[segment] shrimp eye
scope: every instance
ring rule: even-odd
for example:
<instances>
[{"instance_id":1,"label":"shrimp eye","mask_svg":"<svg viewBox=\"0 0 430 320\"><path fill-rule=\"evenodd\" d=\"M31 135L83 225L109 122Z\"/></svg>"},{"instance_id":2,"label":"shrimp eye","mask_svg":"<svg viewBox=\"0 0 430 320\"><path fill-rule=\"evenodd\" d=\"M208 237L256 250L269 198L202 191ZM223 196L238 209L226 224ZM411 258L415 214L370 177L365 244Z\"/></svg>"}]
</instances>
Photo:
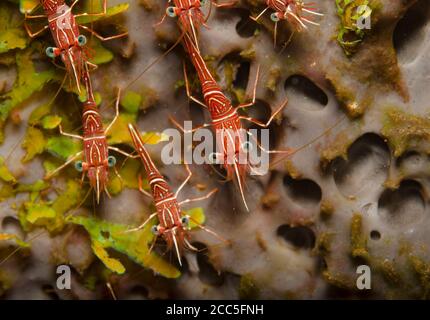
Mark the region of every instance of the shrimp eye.
<instances>
[{"instance_id":1,"label":"shrimp eye","mask_svg":"<svg viewBox=\"0 0 430 320\"><path fill-rule=\"evenodd\" d=\"M200 3L201 5L205 5L206 1L207 0L200 0Z\"/></svg>"},{"instance_id":2,"label":"shrimp eye","mask_svg":"<svg viewBox=\"0 0 430 320\"><path fill-rule=\"evenodd\" d=\"M151 232L155 235L159 235L158 226L159 225L153 225L151 228Z\"/></svg>"},{"instance_id":3,"label":"shrimp eye","mask_svg":"<svg viewBox=\"0 0 430 320\"><path fill-rule=\"evenodd\" d=\"M87 42L87 38L83 35L79 35L78 38L78 42L79 46L84 46Z\"/></svg>"},{"instance_id":4,"label":"shrimp eye","mask_svg":"<svg viewBox=\"0 0 430 320\"><path fill-rule=\"evenodd\" d=\"M113 167L115 166L116 162L116 158L113 156L109 156L107 160L108 162L108 166L112 168Z\"/></svg>"},{"instance_id":5,"label":"shrimp eye","mask_svg":"<svg viewBox=\"0 0 430 320\"><path fill-rule=\"evenodd\" d=\"M81 161L77 161L75 164L75 169L80 172L84 171L83 170L83 162Z\"/></svg>"},{"instance_id":6,"label":"shrimp eye","mask_svg":"<svg viewBox=\"0 0 430 320\"><path fill-rule=\"evenodd\" d=\"M252 151L253 147L252 143L248 141L247 141L243 143L242 146L245 151Z\"/></svg>"},{"instance_id":7,"label":"shrimp eye","mask_svg":"<svg viewBox=\"0 0 430 320\"><path fill-rule=\"evenodd\" d=\"M274 22L278 22L279 20L278 14L275 12L276 13L272 13L270 16L270 19Z\"/></svg>"},{"instance_id":8,"label":"shrimp eye","mask_svg":"<svg viewBox=\"0 0 430 320\"><path fill-rule=\"evenodd\" d=\"M45 52L46 52L46 55L51 58L55 58L55 48L53 47L48 47Z\"/></svg>"},{"instance_id":9,"label":"shrimp eye","mask_svg":"<svg viewBox=\"0 0 430 320\"><path fill-rule=\"evenodd\" d=\"M185 215L187 216L183 216L181 219L181 222L182 226L187 227L189 226L189 220L190 222L189 216Z\"/></svg>"},{"instance_id":10,"label":"shrimp eye","mask_svg":"<svg viewBox=\"0 0 430 320\"><path fill-rule=\"evenodd\" d=\"M175 7L171 6L169 6L168 8L167 6L166 13L169 17L174 17L176 16Z\"/></svg>"}]
</instances>

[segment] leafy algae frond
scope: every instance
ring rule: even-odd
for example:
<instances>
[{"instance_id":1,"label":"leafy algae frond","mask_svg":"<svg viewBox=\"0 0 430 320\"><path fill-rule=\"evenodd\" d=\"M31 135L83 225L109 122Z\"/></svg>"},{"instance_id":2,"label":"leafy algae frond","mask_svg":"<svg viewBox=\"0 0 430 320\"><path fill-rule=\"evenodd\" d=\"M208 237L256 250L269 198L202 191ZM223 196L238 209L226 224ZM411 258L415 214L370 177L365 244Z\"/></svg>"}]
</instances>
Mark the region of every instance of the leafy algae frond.
<instances>
[{"instance_id":1,"label":"leafy algae frond","mask_svg":"<svg viewBox=\"0 0 430 320\"><path fill-rule=\"evenodd\" d=\"M374 1L364 0L336 0L337 13L341 21L338 29L337 40L347 56L353 55L356 51L359 45L363 40L368 30L359 26L360 19L368 18L372 16L373 9L376 5Z\"/></svg>"},{"instance_id":2,"label":"leafy algae frond","mask_svg":"<svg viewBox=\"0 0 430 320\"><path fill-rule=\"evenodd\" d=\"M69 216L66 221L73 224L80 225L88 232L91 238L91 246L94 253L104 264L111 271L122 275L126 270L123 264L117 259L109 256L107 249L113 249L128 256L130 259L143 266L151 269L156 273L168 278L178 278L181 274L179 270L159 256L155 251L150 249L150 246L154 240L154 236L151 230L152 224L148 223L144 228L132 232L128 232L131 228L129 225L117 224L91 217L75 216ZM204 222L205 218L202 208L194 208L185 212L201 225ZM191 230L196 227L194 223L190 225Z\"/></svg>"}]
</instances>

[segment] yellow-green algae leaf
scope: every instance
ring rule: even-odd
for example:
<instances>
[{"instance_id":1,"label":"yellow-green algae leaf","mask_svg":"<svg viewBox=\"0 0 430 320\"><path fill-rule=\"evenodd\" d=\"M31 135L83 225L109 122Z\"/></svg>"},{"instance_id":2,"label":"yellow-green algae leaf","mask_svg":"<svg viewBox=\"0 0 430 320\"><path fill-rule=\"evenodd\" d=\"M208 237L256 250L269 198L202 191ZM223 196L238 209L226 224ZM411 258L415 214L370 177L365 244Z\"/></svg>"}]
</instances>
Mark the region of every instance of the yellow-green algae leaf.
<instances>
[{"instance_id":1,"label":"yellow-green algae leaf","mask_svg":"<svg viewBox=\"0 0 430 320\"><path fill-rule=\"evenodd\" d=\"M63 136L57 136L47 139L46 150L53 155L61 158L65 160L66 159L76 154L82 150L82 145L79 141Z\"/></svg>"},{"instance_id":2,"label":"yellow-green algae leaf","mask_svg":"<svg viewBox=\"0 0 430 320\"><path fill-rule=\"evenodd\" d=\"M41 201L35 202L34 199L25 203L23 209L22 207L18 215L22 226L26 231L30 230L33 225L44 227L51 232L61 231L65 223L65 213L74 208L80 203L84 194L80 183L72 179L67 181L66 190L62 191L54 201L50 202Z\"/></svg>"},{"instance_id":3,"label":"yellow-green algae leaf","mask_svg":"<svg viewBox=\"0 0 430 320\"><path fill-rule=\"evenodd\" d=\"M13 11L13 7L4 1L0 4L0 54L8 51L14 49L23 49L27 46L28 42L28 38L22 24L22 19Z\"/></svg>"},{"instance_id":4,"label":"yellow-green algae leaf","mask_svg":"<svg viewBox=\"0 0 430 320\"><path fill-rule=\"evenodd\" d=\"M377 4L377 1L361 0L336 0L337 12L340 19L340 24L338 30L337 40L339 44L343 49L346 55L350 56L356 52L358 46L363 40L368 30L358 27L357 23L359 19L369 17L372 13L372 8L376 8Z\"/></svg>"},{"instance_id":5,"label":"yellow-green algae leaf","mask_svg":"<svg viewBox=\"0 0 430 320\"><path fill-rule=\"evenodd\" d=\"M4 184L0 189L0 201L3 201L14 196L14 192L13 187L9 184Z\"/></svg>"},{"instance_id":6,"label":"yellow-green algae leaf","mask_svg":"<svg viewBox=\"0 0 430 320\"><path fill-rule=\"evenodd\" d=\"M5 164L4 158L0 156L0 180L1 180L5 182L14 184L18 181L16 179L13 175L9 170Z\"/></svg>"},{"instance_id":7,"label":"yellow-green algae leaf","mask_svg":"<svg viewBox=\"0 0 430 320\"><path fill-rule=\"evenodd\" d=\"M141 172L141 164L139 160L133 159L128 159L119 169L119 174L120 178L116 175L111 178L108 183L108 190L111 195L115 195L122 191L123 188L138 189L139 185L138 181L138 177Z\"/></svg>"},{"instance_id":8,"label":"yellow-green algae leaf","mask_svg":"<svg viewBox=\"0 0 430 320\"><path fill-rule=\"evenodd\" d=\"M94 16L80 16L76 18L77 23L80 24L85 24L103 19L105 19L116 15L126 11L129 7L129 3L123 3L107 8L107 10L106 15ZM86 11L84 12L94 12L98 13L103 11L102 6L97 3L94 1L92 2L94 3L91 8L90 4L87 4L87 6L84 10Z\"/></svg>"},{"instance_id":9,"label":"yellow-green algae leaf","mask_svg":"<svg viewBox=\"0 0 430 320\"><path fill-rule=\"evenodd\" d=\"M50 159L45 159L43 162L43 166L46 175L49 175L55 170L59 167L64 164L64 161L56 158L48 158Z\"/></svg>"},{"instance_id":10,"label":"yellow-green algae leaf","mask_svg":"<svg viewBox=\"0 0 430 320\"><path fill-rule=\"evenodd\" d=\"M23 248L27 248L30 247L30 244L22 240L16 235L14 234L0 233L0 241L5 241L12 240L19 246Z\"/></svg>"},{"instance_id":11,"label":"yellow-green algae leaf","mask_svg":"<svg viewBox=\"0 0 430 320\"><path fill-rule=\"evenodd\" d=\"M89 61L97 65L99 65L107 63L113 60L114 56L112 52L107 49L102 45L101 41L96 38L92 38L88 43L88 47L93 56L90 55L90 57Z\"/></svg>"},{"instance_id":12,"label":"yellow-green algae leaf","mask_svg":"<svg viewBox=\"0 0 430 320\"><path fill-rule=\"evenodd\" d=\"M32 12L40 3L40 1L38 0L20 0L20 12L24 14L26 13L28 14Z\"/></svg>"},{"instance_id":13,"label":"yellow-green algae leaf","mask_svg":"<svg viewBox=\"0 0 430 320\"><path fill-rule=\"evenodd\" d=\"M39 192L47 189L50 185L47 181L41 180L37 180L36 182L29 184L20 184L16 187L15 191L18 193L31 192Z\"/></svg>"},{"instance_id":14,"label":"yellow-green algae leaf","mask_svg":"<svg viewBox=\"0 0 430 320\"><path fill-rule=\"evenodd\" d=\"M18 107L26 100L32 96L36 92L40 91L44 86L47 83L54 78L55 73L53 69L51 69L39 73L35 71L35 68L31 58L33 50L30 48L26 50L17 53L16 57L17 69L17 78L13 86L12 90L1 96L0 111L0 144L4 141L3 129L6 121L8 118L12 110Z\"/></svg>"},{"instance_id":15,"label":"yellow-green algae leaf","mask_svg":"<svg viewBox=\"0 0 430 320\"><path fill-rule=\"evenodd\" d=\"M20 160L25 163L33 159L36 155L41 154L44 150L47 142L41 130L34 127L28 127L24 140L22 144L22 148L26 150L26 155Z\"/></svg>"},{"instance_id":16,"label":"yellow-green algae leaf","mask_svg":"<svg viewBox=\"0 0 430 320\"><path fill-rule=\"evenodd\" d=\"M70 216L66 220L71 223L83 226L89 234L93 244L96 242L97 249L100 246L105 249L110 248L124 254L137 263L167 278L176 278L180 276L180 271L157 255L153 249L150 253L149 247L154 239L151 229L151 225L147 224L143 229L132 232L127 232L131 226L120 224L116 224L101 220L94 217ZM115 268L111 268L110 264L105 264L111 271L116 272Z\"/></svg>"},{"instance_id":17,"label":"yellow-green algae leaf","mask_svg":"<svg viewBox=\"0 0 430 320\"><path fill-rule=\"evenodd\" d=\"M124 110L130 113L137 113L142 102L142 97L139 93L132 91L128 90L121 99L120 103Z\"/></svg>"},{"instance_id":18,"label":"yellow-green algae leaf","mask_svg":"<svg viewBox=\"0 0 430 320\"><path fill-rule=\"evenodd\" d=\"M41 119L42 119L50 113L53 106L53 104L51 103L47 103L43 104L34 109L30 115L29 118L28 122L30 126L34 126L35 125L40 124Z\"/></svg>"},{"instance_id":19,"label":"yellow-green algae leaf","mask_svg":"<svg viewBox=\"0 0 430 320\"><path fill-rule=\"evenodd\" d=\"M81 183L75 180L71 179L67 181L66 190L59 195L54 201L51 207L53 208L58 215L62 215L71 209L75 207L81 202L84 192L82 188Z\"/></svg>"},{"instance_id":20,"label":"yellow-green algae leaf","mask_svg":"<svg viewBox=\"0 0 430 320\"><path fill-rule=\"evenodd\" d=\"M41 121L42 127L45 129L53 129L57 127L58 127L62 120L62 118L56 115L48 115L44 117L43 118Z\"/></svg>"},{"instance_id":21,"label":"yellow-green algae leaf","mask_svg":"<svg viewBox=\"0 0 430 320\"><path fill-rule=\"evenodd\" d=\"M125 268L123 264L118 260L114 258L109 257L108 253L105 249L102 244L97 241L92 241L92 245L91 246L94 253L105 265L108 269L119 274L123 274L125 272Z\"/></svg>"},{"instance_id":22,"label":"yellow-green algae leaf","mask_svg":"<svg viewBox=\"0 0 430 320\"><path fill-rule=\"evenodd\" d=\"M42 221L42 225L46 223L45 220L46 219L50 220L56 217L56 212L48 205L39 204L35 204L28 207L27 211L26 220L32 224L37 224L41 222L39 221Z\"/></svg>"},{"instance_id":23,"label":"yellow-green algae leaf","mask_svg":"<svg viewBox=\"0 0 430 320\"><path fill-rule=\"evenodd\" d=\"M76 91L72 90L71 92L73 92L78 95L78 97L79 101L83 103L84 102L87 100L87 94L86 90L82 85L81 87L81 93L79 94L76 89ZM96 92L98 91L94 92L94 99L97 106L101 105L102 99L100 92Z\"/></svg>"},{"instance_id":24,"label":"yellow-green algae leaf","mask_svg":"<svg viewBox=\"0 0 430 320\"><path fill-rule=\"evenodd\" d=\"M197 227L197 225L203 225L205 221L205 217L203 208L199 207L195 207L197 208L192 208L188 210L184 210L184 212L185 214L190 216L190 228L193 229Z\"/></svg>"},{"instance_id":25,"label":"yellow-green algae leaf","mask_svg":"<svg viewBox=\"0 0 430 320\"><path fill-rule=\"evenodd\" d=\"M128 124L130 123L135 124L137 115L123 112L119 116L115 122L112 126L108 137L108 141L109 145L119 144L129 142L131 143L131 138L128 129Z\"/></svg>"},{"instance_id":26,"label":"yellow-green algae leaf","mask_svg":"<svg viewBox=\"0 0 430 320\"><path fill-rule=\"evenodd\" d=\"M163 133L155 132L142 132L141 134L142 140L145 144L149 144L152 145L157 144L161 142L169 141L169 136Z\"/></svg>"}]
</instances>

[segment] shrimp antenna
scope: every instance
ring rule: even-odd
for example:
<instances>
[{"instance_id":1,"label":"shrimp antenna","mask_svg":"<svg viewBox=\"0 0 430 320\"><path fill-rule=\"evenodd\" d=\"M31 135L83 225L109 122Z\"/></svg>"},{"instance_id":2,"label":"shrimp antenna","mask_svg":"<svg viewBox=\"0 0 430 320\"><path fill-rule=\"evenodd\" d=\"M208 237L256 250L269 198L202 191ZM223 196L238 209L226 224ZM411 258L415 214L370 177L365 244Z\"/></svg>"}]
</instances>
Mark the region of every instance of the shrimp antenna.
<instances>
[{"instance_id":1,"label":"shrimp antenna","mask_svg":"<svg viewBox=\"0 0 430 320\"><path fill-rule=\"evenodd\" d=\"M308 147L323 137L329 132L335 128L344 121L347 117L348 116L344 115L338 119L334 124L325 130L320 134L303 145L296 149L292 150L292 151L287 153L286 155L275 161L269 166L269 169L271 169L286 158L291 156L304 149Z\"/></svg>"},{"instance_id":2,"label":"shrimp antenna","mask_svg":"<svg viewBox=\"0 0 430 320\"><path fill-rule=\"evenodd\" d=\"M186 32L182 32L180 36L172 46L166 51L161 55L159 56L146 67L144 69L141 73L124 88L124 90L128 88L132 85L142 76L151 68L160 61L174 49L182 40Z\"/></svg>"},{"instance_id":3,"label":"shrimp antenna","mask_svg":"<svg viewBox=\"0 0 430 320\"><path fill-rule=\"evenodd\" d=\"M22 249L22 247L18 247L15 249L8 255L2 260L0 262L0 266L2 265L15 255L18 252ZM89 190L84 198L74 210L68 215L64 218L66 219L70 216L72 216L76 210L78 210L86 200L88 197L90 193L91 189L89 189ZM31 243L33 241L38 238L42 235L46 233L46 230L42 230L41 232L37 234L33 237L28 240L27 242Z\"/></svg>"}]
</instances>

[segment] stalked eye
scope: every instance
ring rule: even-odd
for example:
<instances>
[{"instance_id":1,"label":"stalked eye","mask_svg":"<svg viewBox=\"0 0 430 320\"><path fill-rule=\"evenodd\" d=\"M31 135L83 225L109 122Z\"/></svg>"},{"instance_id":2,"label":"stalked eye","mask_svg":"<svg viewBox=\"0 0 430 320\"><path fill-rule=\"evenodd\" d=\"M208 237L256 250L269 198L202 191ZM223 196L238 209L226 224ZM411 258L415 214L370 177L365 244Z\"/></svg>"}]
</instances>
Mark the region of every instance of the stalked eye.
<instances>
[{"instance_id":1,"label":"stalked eye","mask_svg":"<svg viewBox=\"0 0 430 320\"><path fill-rule=\"evenodd\" d=\"M87 42L87 38L83 35L79 35L78 38L78 42L79 46L84 46Z\"/></svg>"},{"instance_id":2,"label":"stalked eye","mask_svg":"<svg viewBox=\"0 0 430 320\"><path fill-rule=\"evenodd\" d=\"M189 216L184 216L181 218L181 222L182 226L187 227L189 226L189 220L190 222Z\"/></svg>"},{"instance_id":3,"label":"stalked eye","mask_svg":"<svg viewBox=\"0 0 430 320\"><path fill-rule=\"evenodd\" d=\"M115 166L116 162L116 158L113 156L109 156L107 160L108 160L108 166L112 168L113 167Z\"/></svg>"},{"instance_id":4,"label":"stalked eye","mask_svg":"<svg viewBox=\"0 0 430 320\"><path fill-rule=\"evenodd\" d=\"M276 12L274 14L273 12L270 16L271 20L274 22L278 22L279 20L279 18Z\"/></svg>"},{"instance_id":5,"label":"stalked eye","mask_svg":"<svg viewBox=\"0 0 430 320\"><path fill-rule=\"evenodd\" d=\"M200 0L200 3L201 5L205 5L206 1L207 0Z\"/></svg>"},{"instance_id":6,"label":"stalked eye","mask_svg":"<svg viewBox=\"0 0 430 320\"><path fill-rule=\"evenodd\" d=\"M46 55L51 58L55 58L55 48L53 47L48 47L45 52L46 52Z\"/></svg>"},{"instance_id":7,"label":"stalked eye","mask_svg":"<svg viewBox=\"0 0 430 320\"><path fill-rule=\"evenodd\" d=\"M171 6L169 6L168 8L167 6L166 13L167 15L171 17L175 17L176 16L175 7Z\"/></svg>"},{"instance_id":8,"label":"stalked eye","mask_svg":"<svg viewBox=\"0 0 430 320\"><path fill-rule=\"evenodd\" d=\"M151 228L151 232L155 235L159 235L158 226L159 225L153 225Z\"/></svg>"},{"instance_id":9,"label":"stalked eye","mask_svg":"<svg viewBox=\"0 0 430 320\"><path fill-rule=\"evenodd\" d=\"M80 172L84 171L83 170L83 162L81 161L77 161L75 164L75 169Z\"/></svg>"},{"instance_id":10,"label":"stalked eye","mask_svg":"<svg viewBox=\"0 0 430 320\"><path fill-rule=\"evenodd\" d=\"M249 151L248 152L253 150L253 146L251 142L247 141L243 143L242 146L245 151Z\"/></svg>"}]
</instances>

